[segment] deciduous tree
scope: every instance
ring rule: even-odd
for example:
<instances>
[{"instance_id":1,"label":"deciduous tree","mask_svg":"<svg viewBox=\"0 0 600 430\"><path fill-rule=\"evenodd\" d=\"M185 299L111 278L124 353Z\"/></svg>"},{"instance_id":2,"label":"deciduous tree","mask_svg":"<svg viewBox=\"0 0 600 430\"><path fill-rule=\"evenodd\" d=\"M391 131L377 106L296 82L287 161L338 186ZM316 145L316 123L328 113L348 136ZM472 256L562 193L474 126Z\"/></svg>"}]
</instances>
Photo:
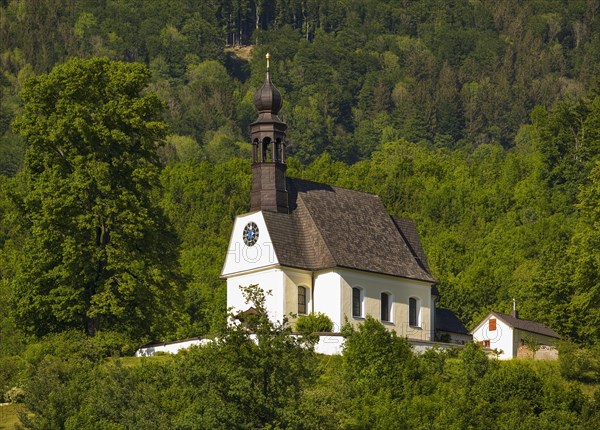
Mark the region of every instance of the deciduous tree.
<instances>
[{"instance_id":1,"label":"deciduous tree","mask_svg":"<svg viewBox=\"0 0 600 430\"><path fill-rule=\"evenodd\" d=\"M176 242L169 226L152 193L158 181L160 167L156 149L168 130L161 118L162 104L153 93L143 93L151 74L143 65L112 62L105 58L94 58L89 60L74 59L28 81L21 95L25 103L24 112L14 121L14 127L26 140L26 174L29 188L22 201L22 217L29 227L30 235L23 248L23 262L14 280L15 296L14 311L21 326L28 331L39 335L71 328L85 329L90 336L101 330L114 329L136 336L148 336L168 332L171 322L178 316L180 284Z\"/></svg>"}]
</instances>

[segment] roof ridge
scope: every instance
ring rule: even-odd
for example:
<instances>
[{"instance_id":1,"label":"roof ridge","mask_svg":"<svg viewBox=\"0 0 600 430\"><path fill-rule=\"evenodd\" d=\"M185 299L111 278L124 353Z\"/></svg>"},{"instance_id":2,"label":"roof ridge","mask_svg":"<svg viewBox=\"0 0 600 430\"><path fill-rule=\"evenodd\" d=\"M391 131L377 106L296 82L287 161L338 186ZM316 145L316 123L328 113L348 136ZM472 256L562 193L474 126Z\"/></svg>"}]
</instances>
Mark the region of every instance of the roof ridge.
<instances>
[{"instance_id":1,"label":"roof ridge","mask_svg":"<svg viewBox=\"0 0 600 430\"><path fill-rule=\"evenodd\" d=\"M518 317L519 318L512 316L512 315L494 311L491 311L492 314L496 314L496 315L504 317L508 317L508 318L520 321L528 322L532 322L537 324L546 325L543 323L538 321L530 320Z\"/></svg>"},{"instance_id":2,"label":"roof ridge","mask_svg":"<svg viewBox=\"0 0 600 430\"><path fill-rule=\"evenodd\" d=\"M318 237L323 244L328 253L331 260L336 261L331 250L321 232L311 213L306 206L302 196L296 190L297 194L297 200L299 200L303 206L304 212L306 213L318 235ZM293 216L297 218L296 214L296 210ZM312 262L316 264L316 261ZM304 251L302 249L303 253L304 255ZM314 265L317 266L317 264Z\"/></svg>"},{"instance_id":3,"label":"roof ridge","mask_svg":"<svg viewBox=\"0 0 600 430\"><path fill-rule=\"evenodd\" d=\"M376 197L376 198L380 199L380 196L378 194L370 192L357 190L351 188L339 186L311 180L301 178L291 177L288 176L289 179L292 179L292 181L299 181L322 185L329 187L361 194L365 194Z\"/></svg>"},{"instance_id":4,"label":"roof ridge","mask_svg":"<svg viewBox=\"0 0 600 430\"><path fill-rule=\"evenodd\" d=\"M398 230L400 234L417 263L424 271L431 275L432 274L428 265L426 261L422 261L421 257L417 251L416 251L411 243L411 241L407 238L405 233L399 225L398 220L403 219L412 222L415 226L416 230L416 223L412 220L408 218L403 218L392 215L389 215L392 221ZM421 241L417 234L417 240Z\"/></svg>"}]
</instances>

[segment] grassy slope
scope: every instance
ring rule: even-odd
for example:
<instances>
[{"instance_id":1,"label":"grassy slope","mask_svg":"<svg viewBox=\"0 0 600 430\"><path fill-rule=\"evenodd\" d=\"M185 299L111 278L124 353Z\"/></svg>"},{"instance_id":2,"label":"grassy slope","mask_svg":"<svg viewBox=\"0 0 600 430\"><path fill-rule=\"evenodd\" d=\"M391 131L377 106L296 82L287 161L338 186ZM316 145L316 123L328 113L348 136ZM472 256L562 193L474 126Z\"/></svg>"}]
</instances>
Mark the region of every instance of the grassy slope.
<instances>
[{"instance_id":1,"label":"grassy slope","mask_svg":"<svg viewBox=\"0 0 600 430\"><path fill-rule=\"evenodd\" d=\"M19 421L17 414L21 407L20 405L14 405L12 404L0 406L0 430L11 430L16 429L16 425L20 422Z\"/></svg>"}]
</instances>

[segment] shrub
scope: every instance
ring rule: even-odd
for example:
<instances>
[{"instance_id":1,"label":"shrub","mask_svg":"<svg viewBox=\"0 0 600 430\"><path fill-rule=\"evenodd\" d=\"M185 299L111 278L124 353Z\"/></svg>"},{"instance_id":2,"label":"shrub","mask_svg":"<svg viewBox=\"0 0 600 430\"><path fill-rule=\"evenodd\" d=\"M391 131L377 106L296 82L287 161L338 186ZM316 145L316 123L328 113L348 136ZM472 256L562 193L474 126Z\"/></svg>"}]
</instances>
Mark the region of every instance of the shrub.
<instances>
[{"instance_id":1,"label":"shrub","mask_svg":"<svg viewBox=\"0 0 600 430\"><path fill-rule=\"evenodd\" d=\"M24 390L20 387L15 386L6 392L4 396L6 401L10 403L21 403L24 397Z\"/></svg>"},{"instance_id":2,"label":"shrub","mask_svg":"<svg viewBox=\"0 0 600 430\"><path fill-rule=\"evenodd\" d=\"M560 373L565 379L572 380L576 380L587 383L592 383L600 380L600 361L597 354L587 349L578 348L575 344L568 342L562 342L558 345L559 355L559 361Z\"/></svg>"},{"instance_id":3,"label":"shrub","mask_svg":"<svg viewBox=\"0 0 600 430\"><path fill-rule=\"evenodd\" d=\"M19 374L23 369L25 364L23 360L16 356L14 357L0 357L0 403L13 401L5 390L8 388L19 384Z\"/></svg>"},{"instance_id":4,"label":"shrub","mask_svg":"<svg viewBox=\"0 0 600 430\"><path fill-rule=\"evenodd\" d=\"M333 322L326 314L320 313L312 313L308 315L304 316L300 316L296 322L296 331L297 331L303 334L309 334L317 332L331 332L333 329Z\"/></svg>"}]
</instances>

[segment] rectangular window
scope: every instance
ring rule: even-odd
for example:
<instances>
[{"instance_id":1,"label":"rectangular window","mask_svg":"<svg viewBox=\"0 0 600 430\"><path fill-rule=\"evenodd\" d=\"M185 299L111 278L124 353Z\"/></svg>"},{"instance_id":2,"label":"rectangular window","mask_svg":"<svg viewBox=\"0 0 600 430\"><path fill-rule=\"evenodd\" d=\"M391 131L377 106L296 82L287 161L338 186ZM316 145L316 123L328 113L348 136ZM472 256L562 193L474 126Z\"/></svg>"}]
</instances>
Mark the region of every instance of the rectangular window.
<instances>
[{"instance_id":1,"label":"rectangular window","mask_svg":"<svg viewBox=\"0 0 600 430\"><path fill-rule=\"evenodd\" d=\"M354 287L352 290L352 316L355 317L362 317L362 303L361 290L358 288Z\"/></svg>"},{"instance_id":2,"label":"rectangular window","mask_svg":"<svg viewBox=\"0 0 600 430\"><path fill-rule=\"evenodd\" d=\"M496 329L496 319L491 318L489 321L489 324L488 331L495 331Z\"/></svg>"},{"instance_id":3,"label":"rectangular window","mask_svg":"<svg viewBox=\"0 0 600 430\"><path fill-rule=\"evenodd\" d=\"M306 294L306 288L300 286L299 288L298 286L298 314L303 314L304 316L307 312L306 309L307 305Z\"/></svg>"}]
</instances>

